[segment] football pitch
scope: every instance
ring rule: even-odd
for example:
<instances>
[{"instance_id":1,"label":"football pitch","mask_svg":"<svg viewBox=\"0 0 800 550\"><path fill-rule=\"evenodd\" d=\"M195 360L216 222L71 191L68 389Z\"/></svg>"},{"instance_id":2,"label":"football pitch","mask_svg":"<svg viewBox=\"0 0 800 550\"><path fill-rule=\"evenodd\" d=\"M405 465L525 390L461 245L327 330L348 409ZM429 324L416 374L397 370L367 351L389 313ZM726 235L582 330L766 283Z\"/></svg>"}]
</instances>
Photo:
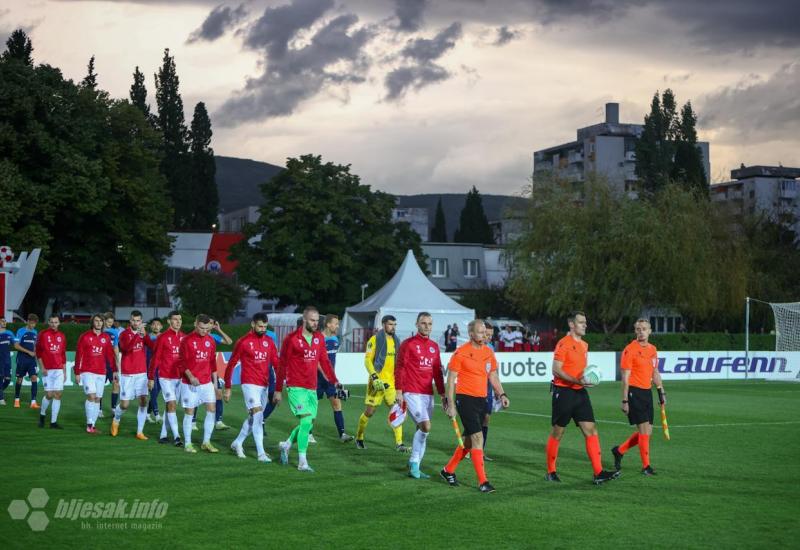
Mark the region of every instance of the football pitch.
<instances>
[{"instance_id":1,"label":"football pitch","mask_svg":"<svg viewBox=\"0 0 800 550\"><path fill-rule=\"evenodd\" d=\"M590 467L579 430L570 426L562 441L558 463L562 484L544 482L544 448L549 428L550 396L544 384L507 384L511 409L493 415L487 448L487 474L497 493L479 494L471 462L464 460L457 471L462 486L450 489L436 474L455 449L455 435L444 414L437 407L422 469L433 476L428 481L406 477L406 456L396 452L384 408L368 424L366 451L338 441L329 404L322 402L314 431L318 443L310 445L308 456L315 474L296 471L296 447L287 467L277 463L277 444L295 425L284 402L268 421L266 443L275 463L257 464L251 437L246 441L247 460L237 459L228 449L245 416L239 387L235 387L223 420L233 428L213 433L220 454L187 454L181 449L157 443L160 424L146 424L147 442L134 439L136 409L128 410L117 438L108 437L110 393L104 395L105 418L97 422L104 435L92 436L84 432L83 394L76 387L66 390L59 421L64 431L37 428L37 411L13 408L13 386L6 391L8 406L0 408L0 432L4 467L0 523L4 547L28 548L46 543L59 547L175 547L248 546L318 548L341 547L371 548L448 547L464 544L474 547L609 547L791 547L800 537L797 516L800 509L800 384L752 381L666 382L671 441L664 441L660 425L654 428L650 454L657 477L642 477L638 447L624 456L621 478L599 486L592 485ZM618 407L620 383L604 383L590 391L598 423L605 467L614 466L609 448L622 442L632 431ZM164 517L149 519L63 517L71 499L102 505L123 501L130 507L158 499ZM44 488L49 498L42 509L49 519L44 531L33 532L25 520L13 520L6 510L12 501L25 499L33 488ZM347 431L353 434L364 400L353 396L344 406ZM407 421L404 439L410 445L413 426ZM23 408L28 406L29 388L23 388ZM351 387L354 394L363 394L363 387ZM202 432L194 432L193 441L199 443Z\"/></svg>"}]
</instances>

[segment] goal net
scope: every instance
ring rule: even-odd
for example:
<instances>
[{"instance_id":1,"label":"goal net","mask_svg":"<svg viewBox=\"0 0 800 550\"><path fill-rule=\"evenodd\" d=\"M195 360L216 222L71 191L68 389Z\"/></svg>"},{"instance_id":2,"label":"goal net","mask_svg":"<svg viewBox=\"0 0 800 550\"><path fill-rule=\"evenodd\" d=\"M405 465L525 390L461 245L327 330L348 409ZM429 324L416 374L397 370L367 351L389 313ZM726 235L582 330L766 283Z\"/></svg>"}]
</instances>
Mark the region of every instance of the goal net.
<instances>
[{"instance_id":1,"label":"goal net","mask_svg":"<svg viewBox=\"0 0 800 550\"><path fill-rule=\"evenodd\" d=\"M776 342L776 351L800 351L800 302L795 302L791 303L769 303L773 311L775 320Z\"/></svg>"}]
</instances>

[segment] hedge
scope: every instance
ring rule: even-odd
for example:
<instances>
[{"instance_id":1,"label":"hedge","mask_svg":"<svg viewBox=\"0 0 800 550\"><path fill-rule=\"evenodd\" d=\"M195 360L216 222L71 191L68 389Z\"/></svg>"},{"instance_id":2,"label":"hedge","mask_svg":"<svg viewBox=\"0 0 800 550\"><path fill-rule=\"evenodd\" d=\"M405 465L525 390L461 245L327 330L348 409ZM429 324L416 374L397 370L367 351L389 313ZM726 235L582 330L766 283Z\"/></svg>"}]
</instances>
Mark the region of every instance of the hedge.
<instances>
[{"instance_id":1,"label":"hedge","mask_svg":"<svg viewBox=\"0 0 800 550\"><path fill-rule=\"evenodd\" d=\"M651 336L651 341L659 350L668 351L744 350L744 334L706 333L682 333L680 334L661 334ZM621 351L634 337L630 334L615 334L607 335L592 333L585 337L592 351ZM60 328L67 338L68 344L68 350L74 351L79 335L89 329L89 324L81 324L61 323ZM767 334L750 334L750 346L752 350L766 351L775 349L775 336ZM250 328L249 324L231 325L225 324L222 329L235 341L246 333ZM12 323L8 328L15 332L24 324L18 323ZM218 351L230 351L232 346L219 345ZM46 328L45 323L37 326L40 331ZM184 329L191 329L191 324L184 323Z\"/></svg>"}]
</instances>

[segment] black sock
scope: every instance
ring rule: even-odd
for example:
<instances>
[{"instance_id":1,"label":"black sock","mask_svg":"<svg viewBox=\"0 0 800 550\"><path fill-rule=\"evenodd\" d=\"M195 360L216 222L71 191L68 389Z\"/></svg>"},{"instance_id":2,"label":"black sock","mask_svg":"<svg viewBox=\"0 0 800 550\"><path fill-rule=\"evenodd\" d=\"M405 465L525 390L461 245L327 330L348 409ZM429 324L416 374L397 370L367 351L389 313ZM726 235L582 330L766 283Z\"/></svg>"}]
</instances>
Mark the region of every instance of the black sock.
<instances>
[{"instance_id":1,"label":"black sock","mask_svg":"<svg viewBox=\"0 0 800 550\"><path fill-rule=\"evenodd\" d=\"M488 431L489 427L488 426L484 426L482 427L483 439L483 448L485 449L486 444L488 437Z\"/></svg>"},{"instance_id":2,"label":"black sock","mask_svg":"<svg viewBox=\"0 0 800 550\"><path fill-rule=\"evenodd\" d=\"M23 381L19 380L15 383L15 399L19 400L21 391L22 386L22 382Z\"/></svg>"},{"instance_id":3,"label":"black sock","mask_svg":"<svg viewBox=\"0 0 800 550\"><path fill-rule=\"evenodd\" d=\"M116 407L118 403L119 399L119 394L117 393L113 393L112 391L111 398L111 407L113 411Z\"/></svg>"}]
</instances>

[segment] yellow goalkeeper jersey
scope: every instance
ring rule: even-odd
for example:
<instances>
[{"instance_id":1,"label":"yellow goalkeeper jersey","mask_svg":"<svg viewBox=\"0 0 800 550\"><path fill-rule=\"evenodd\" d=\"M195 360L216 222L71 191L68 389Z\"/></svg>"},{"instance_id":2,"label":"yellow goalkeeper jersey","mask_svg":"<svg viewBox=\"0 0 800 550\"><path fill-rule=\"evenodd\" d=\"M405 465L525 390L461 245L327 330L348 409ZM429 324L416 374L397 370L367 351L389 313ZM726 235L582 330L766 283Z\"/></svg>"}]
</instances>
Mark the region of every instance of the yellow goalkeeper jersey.
<instances>
[{"instance_id":1,"label":"yellow goalkeeper jersey","mask_svg":"<svg viewBox=\"0 0 800 550\"><path fill-rule=\"evenodd\" d=\"M395 344L393 338L386 338L386 356L383 368L378 374L378 378L394 387L394 382L395 357L396 355ZM368 341L366 346L365 363L365 367L370 375L376 372L374 364L374 360L376 351L376 337L374 334Z\"/></svg>"}]
</instances>

